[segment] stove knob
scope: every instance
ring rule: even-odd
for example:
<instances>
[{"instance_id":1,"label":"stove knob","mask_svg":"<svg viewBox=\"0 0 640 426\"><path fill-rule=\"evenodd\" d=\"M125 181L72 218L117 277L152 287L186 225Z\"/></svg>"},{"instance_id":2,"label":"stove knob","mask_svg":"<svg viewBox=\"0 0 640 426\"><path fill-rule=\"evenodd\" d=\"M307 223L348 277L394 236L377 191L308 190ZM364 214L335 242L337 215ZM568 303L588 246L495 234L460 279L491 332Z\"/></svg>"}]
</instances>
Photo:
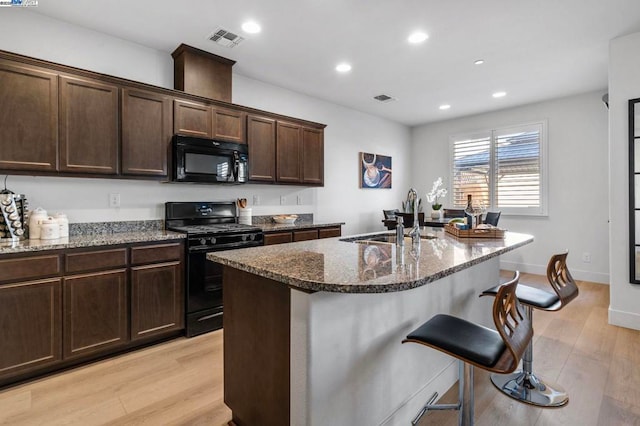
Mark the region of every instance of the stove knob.
<instances>
[{"instance_id":1,"label":"stove knob","mask_svg":"<svg viewBox=\"0 0 640 426\"><path fill-rule=\"evenodd\" d=\"M247 241L248 237L247 235L242 235L242 241Z\"/></svg>"},{"instance_id":2,"label":"stove knob","mask_svg":"<svg viewBox=\"0 0 640 426\"><path fill-rule=\"evenodd\" d=\"M202 238L199 240L200 244L201 245L205 245L206 243L206 239L204 238Z\"/></svg>"},{"instance_id":3,"label":"stove knob","mask_svg":"<svg viewBox=\"0 0 640 426\"><path fill-rule=\"evenodd\" d=\"M211 237L210 240L210 244L212 245L216 244L216 239L215 237Z\"/></svg>"},{"instance_id":4,"label":"stove knob","mask_svg":"<svg viewBox=\"0 0 640 426\"><path fill-rule=\"evenodd\" d=\"M255 239L255 234L251 234L250 236L249 234L249 239L252 241L256 240Z\"/></svg>"}]
</instances>

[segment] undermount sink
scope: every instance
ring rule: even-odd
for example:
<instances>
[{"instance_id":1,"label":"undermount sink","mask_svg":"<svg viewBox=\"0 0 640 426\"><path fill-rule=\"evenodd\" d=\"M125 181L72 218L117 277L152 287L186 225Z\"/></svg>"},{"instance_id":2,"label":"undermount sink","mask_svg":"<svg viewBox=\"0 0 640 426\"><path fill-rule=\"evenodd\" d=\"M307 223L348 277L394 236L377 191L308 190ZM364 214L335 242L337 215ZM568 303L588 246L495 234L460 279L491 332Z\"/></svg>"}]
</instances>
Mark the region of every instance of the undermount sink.
<instances>
[{"instance_id":1,"label":"undermount sink","mask_svg":"<svg viewBox=\"0 0 640 426\"><path fill-rule=\"evenodd\" d=\"M396 244L396 233L382 233L380 234L376 234L360 236L345 238L340 240L340 241L357 243L362 244L379 243L383 243ZM433 239L438 238L430 233L425 235L421 235L421 239ZM411 237L405 233L404 238L410 241Z\"/></svg>"}]
</instances>

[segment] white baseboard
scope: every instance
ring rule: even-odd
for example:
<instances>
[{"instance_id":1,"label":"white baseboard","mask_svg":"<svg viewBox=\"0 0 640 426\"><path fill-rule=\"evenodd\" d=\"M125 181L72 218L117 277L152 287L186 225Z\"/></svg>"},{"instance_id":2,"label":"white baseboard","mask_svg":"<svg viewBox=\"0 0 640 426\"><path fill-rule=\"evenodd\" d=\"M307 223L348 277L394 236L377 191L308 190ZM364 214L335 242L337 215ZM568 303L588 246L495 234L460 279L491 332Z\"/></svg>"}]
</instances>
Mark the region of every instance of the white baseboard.
<instances>
[{"instance_id":1,"label":"white baseboard","mask_svg":"<svg viewBox=\"0 0 640 426\"><path fill-rule=\"evenodd\" d=\"M526 264L501 260L500 261L500 268L507 270L518 270L522 272L541 275L546 275L546 271L547 265L540 265ZM577 280L599 283L608 285L610 281L609 274L582 270L571 268L570 269L572 276Z\"/></svg>"},{"instance_id":2,"label":"white baseboard","mask_svg":"<svg viewBox=\"0 0 640 426\"><path fill-rule=\"evenodd\" d=\"M609 324L627 328L636 330L640 330L640 314L636 313L627 312L616 310L609 308L608 313Z\"/></svg>"}]
</instances>

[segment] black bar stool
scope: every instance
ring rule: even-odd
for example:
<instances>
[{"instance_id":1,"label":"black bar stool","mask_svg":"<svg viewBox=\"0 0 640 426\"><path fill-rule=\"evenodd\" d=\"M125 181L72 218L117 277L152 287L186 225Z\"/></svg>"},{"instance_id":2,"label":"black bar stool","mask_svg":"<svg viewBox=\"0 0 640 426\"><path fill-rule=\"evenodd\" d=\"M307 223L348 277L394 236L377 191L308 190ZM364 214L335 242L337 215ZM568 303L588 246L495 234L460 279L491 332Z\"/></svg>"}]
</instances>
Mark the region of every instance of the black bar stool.
<instances>
[{"instance_id":1,"label":"black bar stool","mask_svg":"<svg viewBox=\"0 0 640 426\"><path fill-rule=\"evenodd\" d=\"M533 346L530 342L524 355L522 371L518 371L511 374L491 374L491 381L500 391L513 398L529 404L545 407L557 407L565 405L569 399L567 392L560 386L541 379L533 373ZM527 316L532 320L533 309L549 311L556 311L562 309L565 305L578 296L578 288L566 265L567 253L553 255L548 263L547 272L547 277L554 293L522 284L518 286L516 295L525 308ZM500 287L494 287L483 292L480 296L495 296Z\"/></svg>"},{"instance_id":2,"label":"black bar stool","mask_svg":"<svg viewBox=\"0 0 640 426\"><path fill-rule=\"evenodd\" d=\"M514 371L518 366L521 357L533 336L532 324L515 296L520 273L516 272L513 279L498 288L493 306L493 318L497 331L450 315L438 314L407 335L402 343L413 342L431 347L459 359L459 400L457 404L431 404L437 396L436 392L413 420L411 424L416 425L427 410L459 410L458 425L473 425L474 418L473 370L474 366L493 372L506 373Z\"/></svg>"}]
</instances>

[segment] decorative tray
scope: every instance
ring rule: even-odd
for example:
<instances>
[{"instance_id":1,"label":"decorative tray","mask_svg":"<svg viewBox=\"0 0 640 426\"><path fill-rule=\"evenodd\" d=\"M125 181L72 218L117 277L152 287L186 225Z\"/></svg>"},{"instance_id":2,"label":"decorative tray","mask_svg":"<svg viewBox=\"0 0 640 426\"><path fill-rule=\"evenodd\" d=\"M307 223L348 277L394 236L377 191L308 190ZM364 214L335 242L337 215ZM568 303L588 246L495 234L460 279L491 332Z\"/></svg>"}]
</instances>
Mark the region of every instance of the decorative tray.
<instances>
[{"instance_id":1,"label":"decorative tray","mask_svg":"<svg viewBox=\"0 0 640 426\"><path fill-rule=\"evenodd\" d=\"M445 224L444 228L446 232L460 238L492 238L496 239L500 238L504 238L505 233L504 229L497 228L493 228L481 229L476 228L465 230L461 230L450 224Z\"/></svg>"}]
</instances>

